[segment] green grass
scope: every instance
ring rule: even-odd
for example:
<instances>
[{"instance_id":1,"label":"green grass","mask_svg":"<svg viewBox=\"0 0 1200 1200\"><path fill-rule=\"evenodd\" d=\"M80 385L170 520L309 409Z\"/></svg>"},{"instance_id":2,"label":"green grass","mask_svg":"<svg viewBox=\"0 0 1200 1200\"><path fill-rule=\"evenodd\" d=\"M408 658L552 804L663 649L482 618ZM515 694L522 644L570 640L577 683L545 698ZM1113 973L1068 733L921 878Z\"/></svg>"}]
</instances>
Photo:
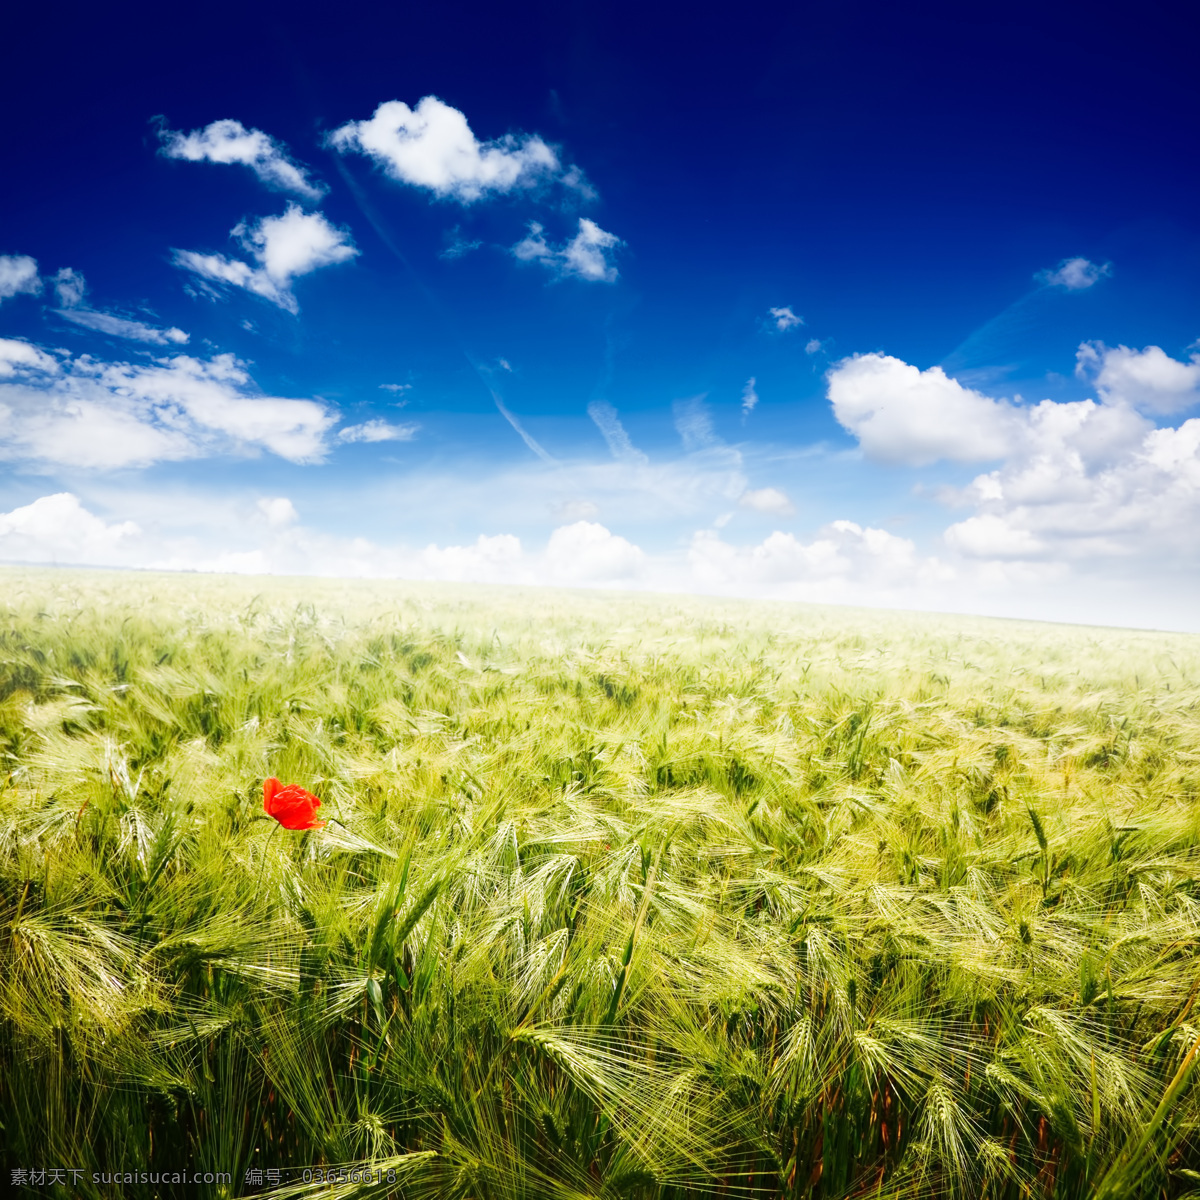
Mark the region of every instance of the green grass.
<instances>
[{"instance_id":1,"label":"green grass","mask_svg":"<svg viewBox=\"0 0 1200 1200\"><path fill-rule=\"evenodd\" d=\"M171 1195L171 1188L92 1185L91 1171L230 1170L237 1195L247 1169L376 1165L394 1174L377 1194L472 1198L1183 1196L1200 1184L1200 1094L1194 1072L1200 1021L1200 639L1192 636L686 599L427 586L11 570L0 573L0 1134L6 1168L83 1168L78 1195ZM290 833L261 812L267 774L318 793L326 830Z\"/></svg>"}]
</instances>

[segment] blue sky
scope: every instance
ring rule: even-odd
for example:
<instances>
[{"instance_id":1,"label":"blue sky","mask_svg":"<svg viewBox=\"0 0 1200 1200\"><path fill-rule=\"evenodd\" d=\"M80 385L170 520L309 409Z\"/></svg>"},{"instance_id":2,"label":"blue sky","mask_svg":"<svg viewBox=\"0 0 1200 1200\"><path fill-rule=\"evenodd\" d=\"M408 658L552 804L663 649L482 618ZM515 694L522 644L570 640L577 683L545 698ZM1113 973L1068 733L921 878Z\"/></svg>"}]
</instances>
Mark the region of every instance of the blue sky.
<instances>
[{"instance_id":1,"label":"blue sky","mask_svg":"<svg viewBox=\"0 0 1200 1200\"><path fill-rule=\"evenodd\" d=\"M257 572L372 575L713 593L1200 630L1200 227L1192 136L1200 89L1175 8L1147 5L1118 26L1079 6L768 5L695 7L554 3L515 9L349 6L317 20L284 5L213 5L174 20L156 7L108 12L22 11L11 44L30 48L5 68L0 233L0 560Z\"/></svg>"}]
</instances>

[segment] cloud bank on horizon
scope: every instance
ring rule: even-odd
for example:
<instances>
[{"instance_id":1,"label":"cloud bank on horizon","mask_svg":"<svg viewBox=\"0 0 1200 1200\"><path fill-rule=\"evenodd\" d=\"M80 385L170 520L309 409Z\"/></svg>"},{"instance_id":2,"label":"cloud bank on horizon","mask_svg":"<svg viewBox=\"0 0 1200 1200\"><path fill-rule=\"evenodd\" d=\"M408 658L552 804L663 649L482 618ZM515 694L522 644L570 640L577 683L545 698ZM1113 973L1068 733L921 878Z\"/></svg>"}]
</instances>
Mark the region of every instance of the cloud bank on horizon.
<instances>
[{"instance_id":1,"label":"cloud bank on horizon","mask_svg":"<svg viewBox=\"0 0 1200 1200\"><path fill-rule=\"evenodd\" d=\"M0 493L0 561L630 588L1198 627L1187 600L1200 574L1200 344L1131 320L1137 271L1095 238L1042 250L1010 274L1003 322L972 298L972 316L943 313L942 347L970 344L975 361L917 351L915 337L860 332L787 257L771 252L738 276L751 221L721 221L701 191L621 172L598 117L554 116L558 133L425 94L412 102L384 97L287 137L266 115L216 99L207 121L155 122L142 167L180 199L146 235L134 285L118 295L121 272L102 256L19 243L0 254L0 452L11 477ZM721 320L704 322L720 287ZM878 273L887 256L863 252Z\"/></svg>"}]
</instances>

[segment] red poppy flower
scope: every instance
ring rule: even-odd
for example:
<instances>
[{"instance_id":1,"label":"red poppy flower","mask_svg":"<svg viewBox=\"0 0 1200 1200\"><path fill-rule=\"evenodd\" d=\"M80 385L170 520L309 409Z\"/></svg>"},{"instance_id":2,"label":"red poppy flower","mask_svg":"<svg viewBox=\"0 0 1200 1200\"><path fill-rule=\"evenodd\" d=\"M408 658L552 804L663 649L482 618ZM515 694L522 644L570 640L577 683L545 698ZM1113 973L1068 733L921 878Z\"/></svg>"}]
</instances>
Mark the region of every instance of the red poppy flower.
<instances>
[{"instance_id":1,"label":"red poppy flower","mask_svg":"<svg viewBox=\"0 0 1200 1200\"><path fill-rule=\"evenodd\" d=\"M315 813L321 802L313 795L295 784L281 785L278 779L272 777L264 780L264 810L284 827L293 830L319 829L325 826L325 822L315 820Z\"/></svg>"}]
</instances>

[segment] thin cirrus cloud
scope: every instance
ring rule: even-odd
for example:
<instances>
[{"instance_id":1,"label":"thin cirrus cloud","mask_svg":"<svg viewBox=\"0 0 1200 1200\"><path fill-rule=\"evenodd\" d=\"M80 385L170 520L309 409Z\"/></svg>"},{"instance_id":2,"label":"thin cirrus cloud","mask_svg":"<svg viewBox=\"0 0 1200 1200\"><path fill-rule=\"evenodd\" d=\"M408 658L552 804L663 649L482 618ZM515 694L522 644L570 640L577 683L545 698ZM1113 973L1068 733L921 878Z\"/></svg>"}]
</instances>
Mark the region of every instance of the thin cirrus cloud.
<instances>
[{"instance_id":1,"label":"thin cirrus cloud","mask_svg":"<svg viewBox=\"0 0 1200 1200\"><path fill-rule=\"evenodd\" d=\"M380 104L370 119L348 122L329 134L328 143L340 153L360 152L368 157L397 182L431 191L435 196L470 204L493 194L502 194L556 181L588 197L594 194L578 168L564 166L555 150L536 134L520 136L509 134L489 142L478 141L463 112L429 94L411 108L399 99Z\"/></svg>"},{"instance_id":2,"label":"thin cirrus cloud","mask_svg":"<svg viewBox=\"0 0 1200 1200\"><path fill-rule=\"evenodd\" d=\"M634 446L619 417L617 410L608 401L599 400L589 403L587 409L588 413L607 443L614 459L621 463L631 466L646 466L649 462L648 457Z\"/></svg>"},{"instance_id":3,"label":"thin cirrus cloud","mask_svg":"<svg viewBox=\"0 0 1200 1200\"><path fill-rule=\"evenodd\" d=\"M1101 279L1112 274L1112 263L1096 264L1083 257L1073 257L1061 261L1056 268L1043 270L1035 275L1035 279L1046 286L1057 287L1070 291L1078 291L1085 290L1095 285Z\"/></svg>"},{"instance_id":4,"label":"thin cirrus cloud","mask_svg":"<svg viewBox=\"0 0 1200 1200\"><path fill-rule=\"evenodd\" d=\"M61 360L26 342L0 338L0 407L6 418L0 433L0 459L25 463L36 469L75 468L106 470L141 467L220 454L257 455L265 451L296 463L319 462L328 454L324 435L338 420L336 413L317 401L259 395L243 365L228 353L205 360L183 355L146 362L101 362L89 356Z\"/></svg>"},{"instance_id":5,"label":"thin cirrus cloud","mask_svg":"<svg viewBox=\"0 0 1200 1200\"><path fill-rule=\"evenodd\" d=\"M321 268L346 262L359 254L348 232L334 226L319 212L306 213L292 203L281 216L261 218L252 228L240 223L230 233L257 262L257 266L219 254L209 254L175 249L173 261L175 265L194 274L206 283L236 287L257 295L293 314L299 313L299 305L292 290L293 280Z\"/></svg>"},{"instance_id":6,"label":"thin cirrus cloud","mask_svg":"<svg viewBox=\"0 0 1200 1200\"><path fill-rule=\"evenodd\" d=\"M756 389L756 377L751 376L743 388L741 398L741 403L743 418L747 417L752 413L759 403L759 396Z\"/></svg>"},{"instance_id":7,"label":"thin cirrus cloud","mask_svg":"<svg viewBox=\"0 0 1200 1200\"><path fill-rule=\"evenodd\" d=\"M511 248L511 252L519 261L539 263L551 271L555 278L575 277L586 281L613 283L618 277L618 271L609 258L624 243L615 235L602 229L588 218L580 218L578 230L574 238L558 246L550 245L544 235L544 228L539 222L530 222L528 235Z\"/></svg>"},{"instance_id":8,"label":"thin cirrus cloud","mask_svg":"<svg viewBox=\"0 0 1200 1200\"><path fill-rule=\"evenodd\" d=\"M53 276L53 284L60 307L54 310L58 315L82 327L107 335L155 345L181 345L188 342L189 334L175 327L162 328L129 318L91 308L84 303L87 288L84 275L70 268L63 268Z\"/></svg>"},{"instance_id":9,"label":"thin cirrus cloud","mask_svg":"<svg viewBox=\"0 0 1200 1200\"><path fill-rule=\"evenodd\" d=\"M309 179L307 170L293 161L282 144L261 130L247 128L235 119L216 120L201 130L184 133L160 127L161 152L165 157L195 162L210 162L220 164L239 164L249 167L264 185L274 190L289 192L312 202L320 200L328 188Z\"/></svg>"},{"instance_id":10,"label":"thin cirrus cloud","mask_svg":"<svg viewBox=\"0 0 1200 1200\"><path fill-rule=\"evenodd\" d=\"M26 255L0 255L0 302L20 294L38 294L42 289L42 282L39 276L36 260Z\"/></svg>"}]
</instances>

